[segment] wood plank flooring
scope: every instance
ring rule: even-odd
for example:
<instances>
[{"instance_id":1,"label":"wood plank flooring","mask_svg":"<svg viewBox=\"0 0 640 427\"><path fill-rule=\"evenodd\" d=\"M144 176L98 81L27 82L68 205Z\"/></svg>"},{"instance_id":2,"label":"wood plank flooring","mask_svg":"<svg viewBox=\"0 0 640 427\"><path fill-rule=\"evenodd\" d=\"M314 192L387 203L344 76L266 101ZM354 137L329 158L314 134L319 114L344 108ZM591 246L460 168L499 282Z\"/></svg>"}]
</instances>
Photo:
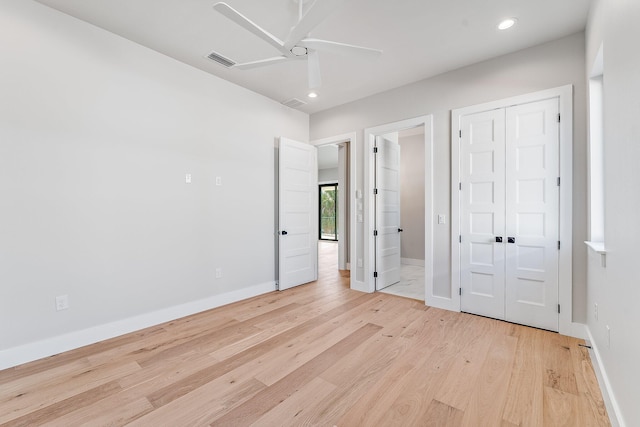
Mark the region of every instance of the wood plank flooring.
<instances>
[{"instance_id":1,"label":"wood plank flooring","mask_svg":"<svg viewBox=\"0 0 640 427\"><path fill-rule=\"evenodd\" d=\"M426 307L417 301L380 293L364 294L348 289L349 275L338 273L334 242L320 244L321 268L319 281L282 292L275 292L178 320L0 372L0 426L301 426L610 426L587 350L577 345L583 341L552 333L476 316Z\"/></svg>"}]
</instances>

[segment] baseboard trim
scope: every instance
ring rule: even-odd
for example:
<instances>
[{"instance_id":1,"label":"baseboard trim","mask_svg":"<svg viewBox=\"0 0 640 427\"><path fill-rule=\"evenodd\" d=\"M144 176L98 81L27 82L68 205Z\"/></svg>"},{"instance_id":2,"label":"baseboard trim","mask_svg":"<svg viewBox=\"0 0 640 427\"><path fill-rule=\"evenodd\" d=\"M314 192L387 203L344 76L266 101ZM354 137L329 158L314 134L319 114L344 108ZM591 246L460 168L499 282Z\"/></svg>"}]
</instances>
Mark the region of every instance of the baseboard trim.
<instances>
[{"instance_id":1,"label":"baseboard trim","mask_svg":"<svg viewBox=\"0 0 640 427\"><path fill-rule=\"evenodd\" d=\"M586 339L591 348L589 352L600 387L610 420L613 427L625 427L626 425L622 416L621 410L615 396L605 368L602 362L601 356L592 334L588 325L585 325L585 329L587 337Z\"/></svg>"},{"instance_id":2,"label":"baseboard trim","mask_svg":"<svg viewBox=\"0 0 640 427\"><path fill-rule=\"evenodd\" d=\"M0 351L0 370L9 368L102 341L187 316L253 297L270 292L275 291L275 282L272 281L191 302L112 322L19 346Z\"/></svg>"},{"instance_id":3,"label":"baseboard trim","mask_svg":"<svg viewBox=\"0 0 640 427\"><path fill-rule=\"evenodd\" d=\"M401 258L401 264L408 265L422 266L423 268L425 265L425 260L421 259Z\"/></svg>"},{"instance_id":4,"label":"baseboard trim","mask_svg":"<svg viewBox=\"0 0 640 427\"><path fill-rule=\"evenodd\" d=\"M371 293L367 286L364 282L358 281L357 281L352 278L350 286L352 290L354 290L367 293Z\"/></svg>"}]
</instances>

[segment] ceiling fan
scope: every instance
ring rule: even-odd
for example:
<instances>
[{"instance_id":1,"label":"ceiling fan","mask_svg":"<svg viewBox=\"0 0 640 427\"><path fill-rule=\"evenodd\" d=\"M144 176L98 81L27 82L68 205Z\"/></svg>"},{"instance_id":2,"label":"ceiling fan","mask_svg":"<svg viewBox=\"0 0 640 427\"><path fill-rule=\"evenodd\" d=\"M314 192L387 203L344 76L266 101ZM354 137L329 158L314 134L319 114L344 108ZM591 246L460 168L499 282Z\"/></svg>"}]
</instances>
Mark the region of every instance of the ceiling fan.
<instances>
[{"instance_id":1,"label":"ceiling fan","mask_svg":"<svg viewBox=\"0 0 640 427\"><path fill-rule=\"evenodd\" d=\"M230 68L249 69L265 66L284 61L306 59L308 60L308 72L309 88L314 89L320 87L321 81L318 51L322 51L345 55L361 55L376 56L383 54L381 50L358 46L337 42L312 38L307 35L339 6L349 0L317 0L303 13L303 4L306 0L297 0L299 4L299 15L297 24L292 28L284 41L279 39L224 2L217 3L213 6L215 10L276 48L282 54L278 56L242 63L236 63L223 57L227 62L226 66Z\"/></svg>"}]
</instances>

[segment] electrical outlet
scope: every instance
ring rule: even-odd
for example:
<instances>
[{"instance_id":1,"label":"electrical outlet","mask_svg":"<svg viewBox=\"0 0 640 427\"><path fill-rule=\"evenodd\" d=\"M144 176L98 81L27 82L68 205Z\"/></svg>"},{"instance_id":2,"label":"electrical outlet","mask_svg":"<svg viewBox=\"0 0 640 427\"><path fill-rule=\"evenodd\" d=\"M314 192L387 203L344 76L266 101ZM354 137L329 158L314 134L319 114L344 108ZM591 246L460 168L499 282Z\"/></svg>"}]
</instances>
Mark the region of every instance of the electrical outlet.
<instances>
[{"instance_id":1,"label":"electrical outlet","mask_svg":"<svg viewBox=\"0 0 640 427\"><path fill-rule=\"evenodd\" d=\"M215 276L217 279L222 278L223 274L222 273L222 268L216 268L215 272Z\"/></svg>"},{"instance_id":2,"label":"electrical outlet","mask_svg":"<svg viewBox=\"0 0 640 427\"><path fill-rule=\"evenodd\" d=\"M596 302L594 305L594 317L597 322L598 319L598 305Z\"/></svg>"},{"instance_id":3,"label":"electrical outlet","mask_svg":"<svg viewBox=\"0 0 640 427\"><path fill-rule=\"evenodd\" d=\"M185 183L190 184L192 181L192 175L188 173L185 176Z\"/></svg>"},{"instance_id":4,"label":"electrical outlet","mask_svg":"<svg viewBox=\"0 0 640 427\"><path fill-rule=\"evenodd\" d=\"M58 296L55 298L56 304L56 310L58 311L65 310L69 308L69 302L68 295L60 295L62 296Z\"/></svg>"},{"instance_id":5,"label":"electrical outlet","mask_svg":"<svg viewBox=\"0 0 640 427\"><path fill-rule=\"evenodd\" d=\"M438 214L438 224L446 224L446 216L443 214Z\"/></svg>"},{"instance_id":6,"label":"electrical outlet","mask_svg":"<svg viewBox=\"0 0 640 427\"><path fill-rule=\"evenodd\" d=\"M222 177L218 176L215 179L215 185L217 186L221 186L222 184Z\"/></svg>"}]
</instances>

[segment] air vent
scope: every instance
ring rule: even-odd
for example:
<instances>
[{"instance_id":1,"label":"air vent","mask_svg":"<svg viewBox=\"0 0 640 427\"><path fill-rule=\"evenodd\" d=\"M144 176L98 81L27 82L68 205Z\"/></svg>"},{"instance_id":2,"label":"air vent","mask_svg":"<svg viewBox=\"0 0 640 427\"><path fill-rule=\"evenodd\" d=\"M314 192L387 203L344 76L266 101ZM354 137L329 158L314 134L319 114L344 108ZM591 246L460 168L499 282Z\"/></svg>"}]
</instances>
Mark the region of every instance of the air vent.
<instances>
[{"instance_id":1,"label":"air vent","mask_svg":"<svg viewBox=\"0 0 640 427\"><path fill-rule=\"evenodd\" d=\"M220 64L228 68L229 68L236 64L237 63L215 52L211 52L207 57L207 58Z\"/></svg>"},{"instance_id":2,"label":"air vent","mask_svg":"<svg viewBox=\"0 0 640 427\"><path fill-rule=\"evenodd\" d=\"M282 102L283 105L293 108L297 108L301 106L306 105L306 102L296 98L293 98Z\"/></svg>"}]
</instances>

